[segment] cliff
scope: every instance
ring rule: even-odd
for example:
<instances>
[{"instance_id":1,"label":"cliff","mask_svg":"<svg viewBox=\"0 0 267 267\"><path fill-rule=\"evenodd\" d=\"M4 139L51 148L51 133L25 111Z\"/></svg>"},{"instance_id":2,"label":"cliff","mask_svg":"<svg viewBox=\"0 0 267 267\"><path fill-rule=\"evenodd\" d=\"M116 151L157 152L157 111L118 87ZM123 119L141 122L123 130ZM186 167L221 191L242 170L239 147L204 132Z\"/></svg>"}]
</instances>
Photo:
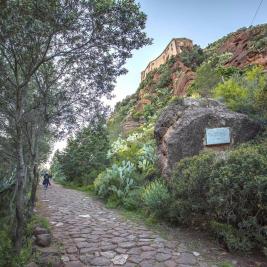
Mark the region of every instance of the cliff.
<instances>
[{"instance_id":1,"label":"cliff","mask_svg":"<svg viewBox=\"0 0 267 267\"><path fill-rule=\"evenodd\" d=\"M196 70L206 62L216 59L219 63L221 67L226 69L230 67L237 68L241 70L251 65L256 64L260 65L267 69L267 24L254 27L241 29L224 37L202 49L190 40L185 38L176 38L172 39L163 52L156 59L151 61L141 75L142 79L140 85L135 94L129 97L117 105L111 118L112 124L115 120L120 127L119 132L126 134L137 128L145 122L149 116L153 116L160 110L169 104L172 98L186 96L191 83L196 79L197 74Z\"/></svg>"}]
</instances>

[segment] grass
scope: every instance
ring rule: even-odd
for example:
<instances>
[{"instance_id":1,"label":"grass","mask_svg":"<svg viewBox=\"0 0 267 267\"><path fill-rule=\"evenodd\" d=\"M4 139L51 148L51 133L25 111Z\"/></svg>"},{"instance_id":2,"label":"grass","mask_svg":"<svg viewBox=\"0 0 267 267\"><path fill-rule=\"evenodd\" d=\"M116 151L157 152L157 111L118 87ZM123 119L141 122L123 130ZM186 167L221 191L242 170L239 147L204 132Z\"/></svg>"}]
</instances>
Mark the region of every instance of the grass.
<instances>
[{"instance_id":1,"label":"grass","mask_svg":"<svg viewBox=\"0 0 267 267\"><path fill-rule=\"evenodd\" d=\"M221 262L223 263L219 263L218 266L219 267L233 267L235 266L228 262Z\"/></svg>"}]
</instances>

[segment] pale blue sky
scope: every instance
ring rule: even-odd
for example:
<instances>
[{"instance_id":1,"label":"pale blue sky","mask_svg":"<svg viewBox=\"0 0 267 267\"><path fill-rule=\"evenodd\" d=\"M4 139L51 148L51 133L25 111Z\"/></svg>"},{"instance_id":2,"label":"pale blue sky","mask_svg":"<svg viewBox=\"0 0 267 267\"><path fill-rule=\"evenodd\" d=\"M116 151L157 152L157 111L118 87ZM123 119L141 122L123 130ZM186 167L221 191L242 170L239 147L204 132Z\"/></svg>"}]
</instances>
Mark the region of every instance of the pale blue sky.
<instances>
[{"instance_id":1,"label":"pale blue sky","mask_svg":"<svg viewBox=\"0 0 267 267\"><path fill-rule=\"evenodd\" d=\"M116 88L114 92L115 97L112 101L112 105L119 100L122 100L125 96L135 92L140 82L140 74L150 61L155 58L160 54L171 39L175 37L186 37L192 39L194 43L204 47L208 44L227 34L245 26L249 26L259 4L261 0L139 0L142 10L148 15L146 31L149 37L153 38L153 45L148 46L134 52L133 57L128 60L126 66L129 72L125 75L118 78ZM263 0L262 4L254 21L253 25L267 23L267 0Z\"/></svg>"}]
</instances>

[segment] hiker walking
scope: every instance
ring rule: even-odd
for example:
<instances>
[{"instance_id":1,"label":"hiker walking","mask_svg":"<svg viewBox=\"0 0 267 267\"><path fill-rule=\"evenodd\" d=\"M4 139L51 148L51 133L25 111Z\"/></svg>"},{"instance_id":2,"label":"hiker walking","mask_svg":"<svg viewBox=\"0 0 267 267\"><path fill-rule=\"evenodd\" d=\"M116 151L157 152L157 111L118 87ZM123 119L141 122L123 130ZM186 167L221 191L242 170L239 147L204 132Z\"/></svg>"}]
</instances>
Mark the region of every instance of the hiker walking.
<instances>
[{"instance_id":1,"label":"hiker walking","mask_svg":"<svg viewBox=\"0 0 267 267\"><path fill-rule=\"evenodd\" d=\"M49 184L51 186L49 179L50 178L47 172L46 174L45 172L43 181L44 189L47 189Z\"/></svg>"}]
</instances>

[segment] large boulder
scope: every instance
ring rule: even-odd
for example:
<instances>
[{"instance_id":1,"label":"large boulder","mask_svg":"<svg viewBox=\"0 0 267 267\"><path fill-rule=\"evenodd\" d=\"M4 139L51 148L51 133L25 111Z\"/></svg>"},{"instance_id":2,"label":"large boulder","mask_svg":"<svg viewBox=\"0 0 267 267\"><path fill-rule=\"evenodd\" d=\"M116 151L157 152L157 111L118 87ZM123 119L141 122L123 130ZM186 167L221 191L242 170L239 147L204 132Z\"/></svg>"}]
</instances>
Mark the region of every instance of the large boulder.
<instances>
[{"instance_id":1,"label":"large boulder","mask_svg":"<svg viewBox=\"0 0 267 267\"><path fill-rule=\"evenodd\" d=\"M159 164L163 175L168 177L173 169L177 162L186 157L195 155L204 149L209 149L224 150L238 143L246 142L257 135L261 128L258 123L250 119L246 115L230 111L223 105L217 101L210 99L199 99L185 98L183 99L179 99L164 110L158 120L155 126L155 136L157 144L157 151L159 160ZM210 146L206 146L206 128L222 128L228 127L230 132L230 140L229 144Z\"/></svg>"}]
</instances>

